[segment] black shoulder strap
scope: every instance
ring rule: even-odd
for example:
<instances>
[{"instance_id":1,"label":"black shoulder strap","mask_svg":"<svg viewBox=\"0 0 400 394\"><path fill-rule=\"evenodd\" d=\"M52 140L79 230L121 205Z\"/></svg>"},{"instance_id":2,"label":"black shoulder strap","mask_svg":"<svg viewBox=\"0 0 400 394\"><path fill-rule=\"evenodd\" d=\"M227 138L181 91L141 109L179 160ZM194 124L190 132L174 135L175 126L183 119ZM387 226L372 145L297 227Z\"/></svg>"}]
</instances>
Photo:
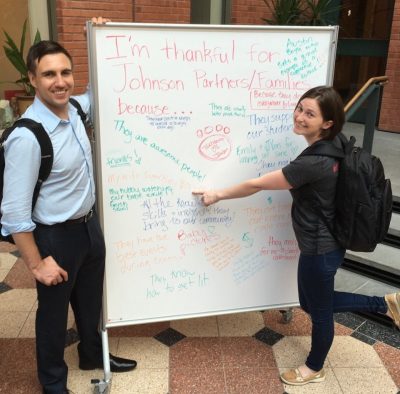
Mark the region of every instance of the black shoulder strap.
<instances>
[{"instance_id":1,"label":"black shoulder strap","mask_svg":"<svg viewBox=\"0 0 400 394\"><path fill-rule=\"evenodd\" d=\"M355 140L352 136L349 142L343 134L344 137L338 136L338 143L339 147L331 141L324 140L320 140L307 147L301 154L303 156L310 155L314 155L327 156L339 159L343 159L345 155L345 151L351 143L353 147Z\"/></svg>"},{"instance_id":2,"label":"black shoulder strap","mask_svg":"<svg viewBox=\"0 0 400 394\"><path fill-rule=\"evenodd\" d=\"M89 139L92 143L94 140L94 135L93 126L89 117L83 110L79 102L75 99L71 97L70 96L69 102L76 108L79 115L85 127L86 132Z\"/></svg>"},{"instance_id":3,"label":"black shoulder strap","mask_svg":"<svg viewBox=\"0 0 400 394\"><path fill-rule=\"evenodd\" d=\"M30 130L35 136L40 146L41 150L41 161L38 178L34 189L32 203L32 210L36 203L42 183L47 179L51 171L53 163L53 147L49 136L42 126L42 124L28 118L20 118L9 128L5 130L1 138L0 142L3 143L8 137L15 128L20 127L24 127Z\"/></svg>"},{"instance_id":4,"label":"black shoulder strap","mask_svg":"<svg viewBox=\"0 0 400 394\"><path fill-rule=\"evenodd\" d=\"M87 115L83 110L79 102L75 99L71 97L70 96L69 102L76 108L79 115L84 125L86 126L87 122Z\"/></svg>"}]
</instances>

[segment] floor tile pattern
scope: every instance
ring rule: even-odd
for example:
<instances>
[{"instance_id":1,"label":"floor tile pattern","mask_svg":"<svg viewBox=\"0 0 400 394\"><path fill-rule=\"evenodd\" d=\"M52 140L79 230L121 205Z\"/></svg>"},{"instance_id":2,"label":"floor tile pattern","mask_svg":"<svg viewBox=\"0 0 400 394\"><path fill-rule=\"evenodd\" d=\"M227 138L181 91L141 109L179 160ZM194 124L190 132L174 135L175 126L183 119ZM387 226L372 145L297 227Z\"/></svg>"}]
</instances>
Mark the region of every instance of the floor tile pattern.
<instances>
[{"instance_id":1,"label":"floor tile pattern","mask_svg":"<svg viewBox=\"0 0 400 394\"><path fill-rule=\"evenodd\" d=\"M138 362L137 370L129 373L112 375L110 394L282 394L287 393L380 394L400 394L400 332L356 314L342 313L335 315L335 339L325 364L326 382L300 387L285 386L279 379L279 373L302 364L308 353L310 344L311 324L307 315L296 307L290 313L274 310L207 317L112 328L108 330L110 351L118 356L135 358ZM36 377L36 364L34 330L35 312L37 307L35 283L13 245L0 243L0 394L37 394L42 393ZM69 368L68 385L73 394L93 393L94 388L90 379L103 379L103 371L79 371L76 347L79 339L71 312L69 320L65 352L65 358Z\"/></svg>"}]
</instances>

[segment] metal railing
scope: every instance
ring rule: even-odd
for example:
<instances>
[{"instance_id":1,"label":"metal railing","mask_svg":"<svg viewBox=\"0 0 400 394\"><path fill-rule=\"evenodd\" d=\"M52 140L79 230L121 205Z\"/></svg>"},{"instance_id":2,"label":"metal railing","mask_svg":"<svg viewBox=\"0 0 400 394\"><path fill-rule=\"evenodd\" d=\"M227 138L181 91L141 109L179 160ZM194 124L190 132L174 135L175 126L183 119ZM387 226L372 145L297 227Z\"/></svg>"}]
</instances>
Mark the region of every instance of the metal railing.
<instances>
[{"instance_id":1,"label":"metal railing","mask_svg":"<svg viewBox=\"0 0 400 394\"><path fill-rule=\"evenodd\" d=\"M365 123L365 128L363 142L363 148L371 153L372 151L373 141L378 111L380 94L383 86L389 81L387 76L371 77L363 86L345 106L346 121L348 121L363 104L367 100L367 105Z\"/></svg>"}]
</instances>

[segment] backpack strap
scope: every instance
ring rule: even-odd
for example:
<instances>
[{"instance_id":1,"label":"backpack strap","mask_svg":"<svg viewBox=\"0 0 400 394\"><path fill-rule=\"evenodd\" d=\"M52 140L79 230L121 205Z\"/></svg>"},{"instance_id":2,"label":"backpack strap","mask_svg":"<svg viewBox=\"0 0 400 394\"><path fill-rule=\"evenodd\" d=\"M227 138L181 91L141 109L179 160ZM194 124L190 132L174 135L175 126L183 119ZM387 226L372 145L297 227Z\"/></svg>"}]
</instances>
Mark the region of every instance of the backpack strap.
<instances>
[{"instance_id":1,"label":"backpack strap","mask_svg":"<svg viewBox=\"0 0 400 394\"><path fill-rule=\"evenodd\" d=\"M324 140L320 140L307 147L300 155L301 156L313 155L316 156L326 156L334 158L338 160L342 160L345 156L347 152L353 148L355 142L355 138L351 137L349 141L344 134L340 132L333 141ZM323 213L320 205L316 203L315 208L320 217L333 237L336 239L334 231L333 223L329 222Z\"/></svg>"},{"instance_id":2,"label":"backpack strap","mask_svg":"<svg viewBox=\"0 0 400 394\"><path fill-rule=\"evenodd\" d=\"M5 130L0 140L1 145L6 140L14 129L20 127L24 127L30 130L35 136L41 148L41 160L38 178L34 189L32 203L32 211L37 201L42 183L47 179L51 171L54 156L52 143L49 136L42 126L42 124L28 118L20 118L9 128Z\"/></svg>"},{"instance_id":3,"label":"backpack strap","mask_svg":"<svg viewBox=\"0 0 400 394\"><path fill-rule=\"evenodd\" d=\"M69 102L76 108L79 115L81 119L83 124L86 126L86 125L88 121L88 117L86 113L83 110L79 102L75 99L71 97L70 96Z\"/></svg>"},{"instance_id":4,"label":"backpack strap","mask_svg":"<svg viewBox=\"0 0 400 394\"><path fill-rule=\"evenodd\" d=\"M351 137L349 142L347 138L340 132L337 138L336 144L332 141L320 140L307 147L300 155L302 156L313 155L323 156L327 156L338 159L343 159L346 151L354 146L355 138ZM336 146L339 145L340 147Z\"/></svg>"},{"instance_id":5,"label":"backpack strap","mask_svg":"<svg viewBox=\"0 0 400 394\"><path fill-rule=\"evenodd\" d=\"M75 99L71 97L70 96L69 102L76 108L79 115L85 127L86 132L88 136L89 140L93 142L94 133L93 132L93 126L91 122L90 118L87 113L84 112L79 102Z\"/></svg>"}]
</instances>

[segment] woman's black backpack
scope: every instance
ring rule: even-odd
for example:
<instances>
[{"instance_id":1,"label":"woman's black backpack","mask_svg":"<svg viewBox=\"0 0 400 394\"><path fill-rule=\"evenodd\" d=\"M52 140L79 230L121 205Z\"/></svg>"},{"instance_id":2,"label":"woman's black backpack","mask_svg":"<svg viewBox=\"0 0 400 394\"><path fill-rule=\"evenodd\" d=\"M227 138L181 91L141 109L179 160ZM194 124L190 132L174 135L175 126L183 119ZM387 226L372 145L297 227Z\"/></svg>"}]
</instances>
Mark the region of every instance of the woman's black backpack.
<instances>
[{"instance_id":1,"label":"woman's black backpack","mask_svg":"<svg viewBox=\"0 0 400 394\"><path fill-rule=\"evenodd\" d=\"M339 160L339 172L336 191L335 204L335 221L327 226L335 238L343 248L355 251L372 252L378 243L382 242L386 235L389 228L392 212L392 193L390 180L385 178L384 169L380 159L359 147L355 147L355 138L351 137L349 141L341 132L337 137L339 149L332 141L318 141L304 150L301 155L318 155L334 157Z\"/></svg>"}]
</instances>

